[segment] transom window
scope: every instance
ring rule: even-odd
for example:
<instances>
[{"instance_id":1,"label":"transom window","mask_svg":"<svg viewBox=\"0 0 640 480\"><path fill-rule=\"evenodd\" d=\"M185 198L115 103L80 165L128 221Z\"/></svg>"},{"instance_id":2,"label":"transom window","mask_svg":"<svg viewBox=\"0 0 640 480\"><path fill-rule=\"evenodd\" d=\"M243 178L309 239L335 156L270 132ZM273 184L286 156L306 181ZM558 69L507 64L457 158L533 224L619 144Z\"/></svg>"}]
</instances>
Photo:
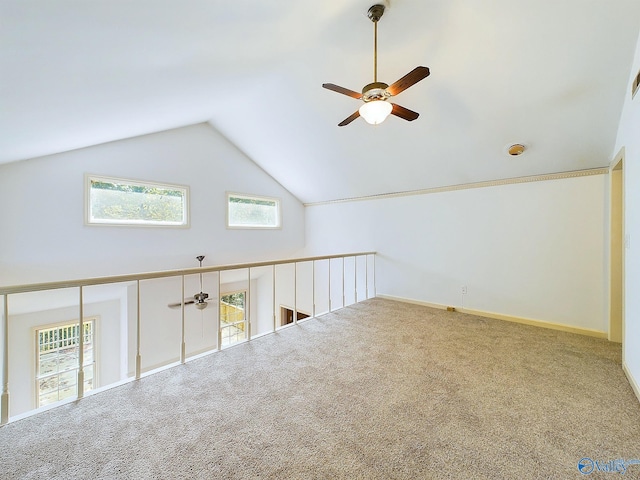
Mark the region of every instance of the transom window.
<instances>
[{"instance_id":1,"label":"transom window","mask_svg":"<svg viewBox=\"0 0 640 480\"><path fill-rule=\"evenodd\" d=\"M174 226L181 227L188 226L188 187L176 185L158 184L139 181L104 177L87 176L87 224Z\"/></svg>"},{"instance_id":2,"label":"transom window","mask_svg":"<svg viewBox=\"0 0 640 480\"><path fill-rule=\"evenodd\" d=\"M227 225L230 228L280 228L281 221L280 204L280 200L275 198L251 196L238 194L227 193L228 204Z\"/></svg>"},{"instance_id":3,"label":"transom window","mask_svg":"<svg viewBox=\"0 0 640 480\"><path fill-rule=\"evenodd\" d=\"M79 340L80 323L74 322L36 330L37 353L36 364L36 406L40 407L66 399L77 395L77 388ZM95 351L94 344L95 318L83 322L83 354L84 390L89 391L95 387Z\"/></svg>"},{"instance_id":4,"label":"transom window","mask_svg":"<svg viewBox=\"0 0 640 480\"><path fill-rule=\"evenodd\" d=\"M246 291L238 291L220 296L220 322L222 346L230 345L238 342L246 338L245 319L245 309Z\"/></svg>"}]
</instances>

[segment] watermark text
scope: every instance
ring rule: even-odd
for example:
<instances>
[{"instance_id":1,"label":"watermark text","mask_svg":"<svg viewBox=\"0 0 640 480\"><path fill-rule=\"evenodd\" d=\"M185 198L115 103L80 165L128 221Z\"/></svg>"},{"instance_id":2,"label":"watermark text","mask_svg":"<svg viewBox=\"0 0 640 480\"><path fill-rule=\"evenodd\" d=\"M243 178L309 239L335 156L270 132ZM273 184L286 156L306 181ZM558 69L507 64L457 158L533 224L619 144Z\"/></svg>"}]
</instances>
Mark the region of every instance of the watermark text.
<instances>
[{"instance_id":1,"label":"watermark text","mask_svg":"<svg viewBox=\"0 0 640 480\"><path fill-rule=\"evenodd\" d=\"M640 465L640 459L629 459L631 460L618 459L605 461L601 460L594 460L588 457L584 457L578 462L577 467L581 474L588 475L594 472L608 472L624 474L626 473L628 468L633 465Z\"/></svg>"}]
</instances>

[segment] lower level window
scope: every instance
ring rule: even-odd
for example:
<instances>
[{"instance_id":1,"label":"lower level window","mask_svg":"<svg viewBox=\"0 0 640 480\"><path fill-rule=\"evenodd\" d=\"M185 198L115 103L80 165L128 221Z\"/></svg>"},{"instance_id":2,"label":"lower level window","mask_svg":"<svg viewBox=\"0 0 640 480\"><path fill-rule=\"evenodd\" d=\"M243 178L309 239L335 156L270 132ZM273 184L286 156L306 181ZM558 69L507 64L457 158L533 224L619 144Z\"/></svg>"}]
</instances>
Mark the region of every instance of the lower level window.
<instances>
[{"instance_id":1,"label":"lower level window","mask_svg":"<svg viewBox=\"0 0 640 480\"><path fill-rule=\"evenodd\" d=\"M246 291L240 291L227 294L221 296L220 307L220 322L222 346L230 345L238 342L246 338L246 332L245 328L246 322L245 309Z\"/></svg>"},{"instance_id":2,"label":"lower level window","mask_svg":"<svg viewBox=\"0 0 640 480\"><path fill-rule=\"evenodd\" d=\"M79 339L80 329L79 322L61 324L36 331L37 352L36 365L36 406L40 407L54 403L68 398L77 396L77 384L79 360ZM83 328L83 353L84 391L89 391L95 387L95 319L84 321Z\"/></svg>"}]
</instances>

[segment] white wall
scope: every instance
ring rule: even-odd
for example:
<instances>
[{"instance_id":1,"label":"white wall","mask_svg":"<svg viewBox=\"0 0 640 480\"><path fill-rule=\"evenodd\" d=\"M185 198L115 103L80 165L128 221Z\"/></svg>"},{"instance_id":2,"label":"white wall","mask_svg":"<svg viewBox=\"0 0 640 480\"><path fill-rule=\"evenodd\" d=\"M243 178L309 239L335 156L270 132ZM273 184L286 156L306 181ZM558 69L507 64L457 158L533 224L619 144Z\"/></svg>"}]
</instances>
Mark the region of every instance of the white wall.
<instances>
[{"instance_id":1,"label":"white wall","mask_svg":"<svg viewBox=\"0 0 640 480\"><path fill-rule=\"evenodd\" d=\"M276 322L276 326L280 327L282 323L281 307L285 307L293 310L295 307L295 269L294 264L282 264L276 266L275 308Z\"/></svg>"},{"instance_id":2,"label":"white wall","mask_svg":"<svg viewBox=\"0 0 640 480\"><path fill-rule=\"evenodd\" d=\"M315 255L349 251L377 250L376 267L377 293L417 300L563 324L600 331L607 331L605 265L607 175L507 185L423 195L307 207L306 225L307 253ZM463 285L467 286L467 295L460 293Z\"/></svg>"},{"instance_id":3,"label":"white wall","mask_svg":"<svg viewBox=\"0 0 640 480\"><path fill-rule=\"evenodd\" d=\"M209 294L209 300L207 308L200 310L191 305L186 305L185 312L185 348L187 357L215 349L218 341L217 329L218 305L218 272L212 272L202 275L203 279L202 288L205 293ZM200 280L198 275L185 276L185 297L191 299L196 293L200 292Z\"/></svg>"},{"instance_id":4,"label":"white wall","mask_svg":"<svg viewBox=\"0 0 640 480\"><path fill-rule=\"evenodd\" d=\"M315 312L316 316L319 316L329 312L329 301L330 297L329 288L329 260L315 261L314 275L315 305Z\"/></svg>"},{"instance_id":5,"label":"white wall","mask_svg":"<svg viewBox=\"0 0 640 480\"><path fill-rule=\"evenodd\" d=\"M299 262L296 267L296 295L295 299L297 311L312 316L313 314L314 293L313 284L313 262Z\"/></svg>"},{"instance_id":6,"label":"white wall","mask_svg":"<svg viewBox=\"0 0 640 480\"><path fill-rule=\"evenodd\" d=\"M251 273L252 277L256 279L255 286L255 290L251 290L251 301L256 309L256 314L251 318L252 328L252 335L256 336L267 333L272 332L274 328L274 297L273 290L274 286L273 275L273 267L262 267L252 269Z\"/></svg>"},{"instance_id":7,"label":"white wall","mask_svg":"<svg viewBox=\"0 0 640 480\"><path fill-rule=\"evenodd\" d=\"M627 239L627 245L625 253L625 293L624 314L625 324L623 354L623 362L632 380L635 384L636 393L640 394L639 386L640 382L640 297L637 293L640 289L640 223L638 219L640 215L640 170L640 92L632 101L630 91L633 79L640 69L640 38L639 36L634 60L632 64L631 73L620 123L614 154L624 147L625 151L624 166L624 205L625 211L624 228Z\"/></svg>"},{"instance_id":8,"label":"white wall","mask_svg":"<svg viewBox=\"0 0 640 480\"><path fill-rule=\"evenodd\" d=\"M182 317L180 308L168 308L168 304L180 302L182 295L182 284L181 277L170 277L158 279L140 281L140 344L141 368L143 373L180 360L182 328Z\"/></svg>"},{"instance_id":9,"label":"white wall","mask_svg":"<svg viewBox=\"0 0 640 480\"><path fill-rule=\"evenodd\" d=\"M211 265L285 258L296 254L304 246L304 208L300 202L207 124L193 126L101 145L26 161L0 165L0 226L0 285L7 285L197 266L195 255L206 254L205 265ZM189 185L191 194L191 226L187 229L93 226L84 225L84 173L124 178ZM228 230L225 225L226 190L282 198L283 227L277 230Z\"/></svg>"}]
</instances>

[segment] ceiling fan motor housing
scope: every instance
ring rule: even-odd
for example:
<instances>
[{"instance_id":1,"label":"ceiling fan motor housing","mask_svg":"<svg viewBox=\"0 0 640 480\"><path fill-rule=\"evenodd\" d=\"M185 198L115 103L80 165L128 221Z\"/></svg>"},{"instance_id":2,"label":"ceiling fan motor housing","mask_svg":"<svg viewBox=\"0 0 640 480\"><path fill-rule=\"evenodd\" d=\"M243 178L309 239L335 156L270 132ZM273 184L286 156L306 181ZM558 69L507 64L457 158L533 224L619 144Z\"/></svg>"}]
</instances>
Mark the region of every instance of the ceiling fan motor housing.
<instances>
[{"instance_id":1,"label":"ceiling fan motor housing","mask_svg":"<svg viewBox=\"0 0 640 480\"><path fill-rule=\"evenodd\" d=\"M207 307L208 303L206 301L209 297L208 293L201 292L194 295L195 305L196 308L201 310Z\"/></svg>"},{"instance_id":2,"label":"ceiling fan motor housing","mask_svg":"<svg viewBox=\"0 0 640 480\"><path fill-rule=\"evenodd\" d=\"M362 93L362 99L367 102L374 100L387 100L391 95L385 90L388 88L388 84L381 82L375 82L367 85L363 88Z\"/></svg>"},{"instance_id":3,"label":"ceiling fan motor housing","mask_svg":"<svg viewBox=\"0 0 640 480\"><path fill-rule=\"evenodd\" d=\"M194 299L199 302L204 302L209 296L207 293L201 292L194 295Z\"/></svg>"}]
</instances>

